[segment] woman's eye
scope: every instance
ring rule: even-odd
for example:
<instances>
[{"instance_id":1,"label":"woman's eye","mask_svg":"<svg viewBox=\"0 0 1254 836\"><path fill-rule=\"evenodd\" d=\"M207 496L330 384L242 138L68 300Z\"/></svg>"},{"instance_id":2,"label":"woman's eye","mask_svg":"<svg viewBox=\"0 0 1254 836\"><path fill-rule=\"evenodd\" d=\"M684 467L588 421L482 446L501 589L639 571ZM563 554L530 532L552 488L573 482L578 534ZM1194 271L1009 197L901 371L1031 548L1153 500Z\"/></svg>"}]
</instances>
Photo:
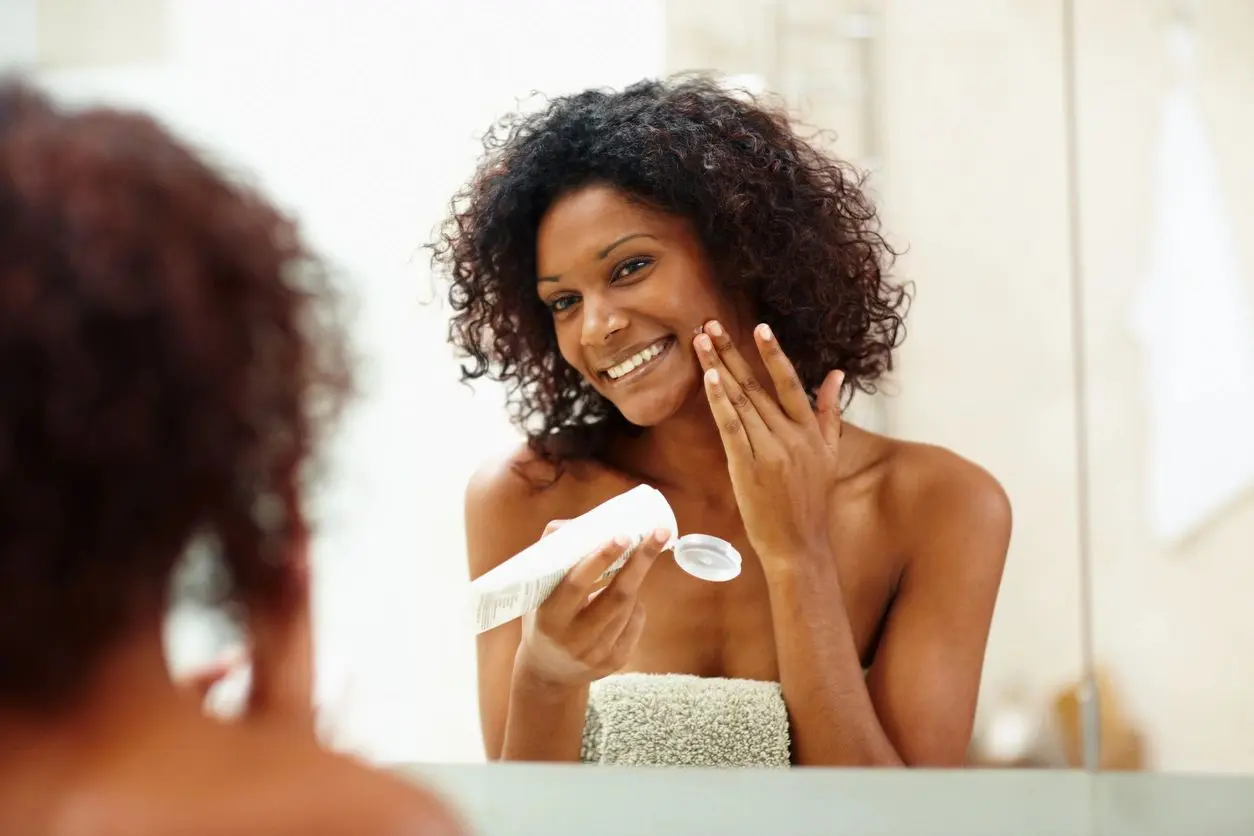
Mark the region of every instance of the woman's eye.
<instances>
[{"instance_id":1,"label":"woman's eye","mask_svg":"<svg viewBox=\"0 0 1254 836\"><path fill-rule=\"evenodd\" d=\"M577 301L577 297L571 296L563 296L548 301L547 305L553 313L559 313L567 309Z\"/></svg>"},{"instance_id":2,"label":"woman's eye","mask_svg":"<svg viewBox=\"0 0 1254 836\"><path fill-rule=\"evenodd\" d=\"M628 259L620 265L615 272L614 277L616 279L626 278L642 269L652 263L652 259L641 257Z\"/></svg>"}]
</instances>

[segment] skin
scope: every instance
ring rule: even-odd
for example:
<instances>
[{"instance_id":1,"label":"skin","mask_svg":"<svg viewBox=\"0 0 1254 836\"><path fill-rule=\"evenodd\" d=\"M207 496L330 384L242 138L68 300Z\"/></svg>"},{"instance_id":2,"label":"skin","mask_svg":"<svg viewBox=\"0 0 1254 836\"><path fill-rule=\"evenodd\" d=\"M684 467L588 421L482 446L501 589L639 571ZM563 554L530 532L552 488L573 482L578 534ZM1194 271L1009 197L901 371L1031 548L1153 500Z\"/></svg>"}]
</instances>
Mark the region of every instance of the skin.
<instances>
[{"instance_id":1,"label":"skin","mask_svg":"<svg viewBox=\"0 0 1254 836\"><path fill-rule=\"evenodd\" d=\"M593 582L614 551L591 556L573 570L541 610L478 637L480 713L487 755L492 759L577 761L590 681L613 672L676 673L780 681L790 717L795 764L960 766L969 745L986 644L1011 532L1010 502L993 476L946 449L889 439L840 422L838 399L841 377L834 369L812 408L769 331L755 333L751 312L723 297L698 241L685 220L656 212L598 184L572 193L552 206L538 230L538 295L551 307L561 354L633 422L648 429L639 437L619 441L605 461L576 463L551 487L537 492L518 470L544 475L525 449L480 468L466 490L466 516L470 573L476 578L532 543L551 520L569 519L640 483L659 488L675 510L680 532L704 532L730 541L743 555L742 575L727 584L706 583L686 575L668 556L635 556L603 592L591 598ZM668 339L667 352L619 384L600 371L657 339Z\"/></svg>"},{"instance_id":2,"label":"skin","mask_svg":"<svg viewBox=\"0 0 1254 836\"><path fill-rule=\"evenodd\" d=\"M292 612L260 614L251 624L253 688L245 714L229 724L206 716L200 708L207 689L230 670L226 665L214 666L175 684L165 665L160 618L150 619L106 657L72 709L53 716L34 718L0 710L0 832L76 836L124 834L142 836L149 834L305 836L458 836L465 832L446 807L429 792L321 749L313 733L311 636L307 599Z\"/></svg>"}]
</instances>

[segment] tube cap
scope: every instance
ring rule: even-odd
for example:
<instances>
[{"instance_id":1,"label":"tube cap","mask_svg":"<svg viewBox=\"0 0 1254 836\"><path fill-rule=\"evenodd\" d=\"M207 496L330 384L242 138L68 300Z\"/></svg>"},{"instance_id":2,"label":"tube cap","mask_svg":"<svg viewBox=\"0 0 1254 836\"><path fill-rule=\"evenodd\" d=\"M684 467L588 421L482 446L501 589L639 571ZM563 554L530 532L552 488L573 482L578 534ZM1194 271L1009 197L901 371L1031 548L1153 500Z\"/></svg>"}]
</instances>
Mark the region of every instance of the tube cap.
<instances>
[{"instance_id":1,"label":"tube cap","mask_svg":"<svg viewBox=\"0 0 1254 836\"><path fill-rule=\"evenodd\" d=\"M741 573L742 558L737 549L728 542L715 537L699 534L689 534L678 538L671 547L675 561L687 573L702 580L720 582L732 580Z\"/></svg>"}]
</instances>

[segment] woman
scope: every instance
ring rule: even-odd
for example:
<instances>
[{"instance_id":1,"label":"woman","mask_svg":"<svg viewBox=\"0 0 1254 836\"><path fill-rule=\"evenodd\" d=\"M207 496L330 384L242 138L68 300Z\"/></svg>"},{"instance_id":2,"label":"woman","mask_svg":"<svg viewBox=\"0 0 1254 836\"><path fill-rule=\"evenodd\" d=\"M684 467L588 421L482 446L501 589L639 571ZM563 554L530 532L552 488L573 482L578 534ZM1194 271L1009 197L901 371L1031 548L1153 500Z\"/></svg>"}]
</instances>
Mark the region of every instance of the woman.
<instances>
[{"instance_id":1,"label":"woman","mask_svg":"<svg viewBox=\"0 0 1254 836\"><path fill-rule=\"evenodd\" d=\"M0 833L452 834L461 831L430 794L321 750L313 733L304 493L300 477L350 384L340 333L324 307L326 287L291 223L251 190L225 181L147 117L107 109L64 112L27 87L9 83L0 93L0 568ZM198 695L170 681L163 653L162 626L173 569L195 536L217 544L229 580L228 601L242 611L252 638L256 674L250 711L229 726L202 715Z\"/></svg>"},{"instance_id":2,"label":"woman","mask_svg":"<svg viewBox=\"0 0 1254 836\"><path fill-rule=\"evenodd\" d=\"M893 253L878 232L877 214L853 169L798 137L783 114L700 78L639 83L619 93L591 91L555 100L541 112L509 118L486 140L487 155L474 179L456 199L434 255L451 277L452 342L469 357L462 377L502 380L527 443L506 460L489 462L472 478L465 499L471 576L481 575L530 544L551 520L570 518L639 483L656 486L675 508L680 530L723 537L743 554L743 574L731 583L713 585L689 577L648 542L599 595L594 582L615 555L612 545L575 568L537 614L483 634L478 641L480 711L489 758L574 761L587 756L600 686L624 674L701 677L725 690L742 681L776 683L787 712L787 762L803 765L961 765L968 745L987 638L1010 536L1010 503L987 472L945 449L887 438L841 422L841 403L856 390L870 391L888 368L901 331L905 294L886 274ZM635 725L654 725L659 746L693 733L658 691L639 695ZM626 747L618 762L652 762L648 754ZM727 756L723 762L771 762L772 757Z\"/></svg>"}]
</instances>

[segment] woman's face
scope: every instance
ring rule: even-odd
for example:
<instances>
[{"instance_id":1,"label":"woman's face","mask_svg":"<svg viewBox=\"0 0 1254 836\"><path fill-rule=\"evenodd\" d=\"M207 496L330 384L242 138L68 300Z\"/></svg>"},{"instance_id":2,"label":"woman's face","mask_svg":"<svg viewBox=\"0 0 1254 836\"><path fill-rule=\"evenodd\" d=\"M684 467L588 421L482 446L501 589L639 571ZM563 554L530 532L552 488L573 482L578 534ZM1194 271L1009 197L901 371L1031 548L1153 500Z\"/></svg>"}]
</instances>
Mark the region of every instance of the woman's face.
<instances>
[{"instance_id":1,"label":"woman's face","mask_svg":"<svg viewBox=\"0 0 1254 836\"><path fill-rule=\"evenodd\" d=\"M701 370L691 344L696 331L712 317L732 325L715 285L710 264L688 222L632 202L614 188L595 184L572 192L555 202L542 220L537 235L538 295L551 311L562 356L635 425L653 426L676 414L700 389Z\"/></svg>"}]
</instances>

